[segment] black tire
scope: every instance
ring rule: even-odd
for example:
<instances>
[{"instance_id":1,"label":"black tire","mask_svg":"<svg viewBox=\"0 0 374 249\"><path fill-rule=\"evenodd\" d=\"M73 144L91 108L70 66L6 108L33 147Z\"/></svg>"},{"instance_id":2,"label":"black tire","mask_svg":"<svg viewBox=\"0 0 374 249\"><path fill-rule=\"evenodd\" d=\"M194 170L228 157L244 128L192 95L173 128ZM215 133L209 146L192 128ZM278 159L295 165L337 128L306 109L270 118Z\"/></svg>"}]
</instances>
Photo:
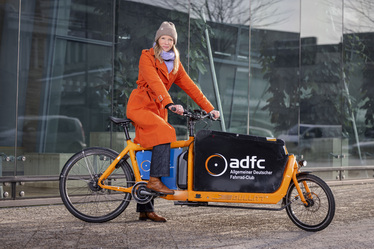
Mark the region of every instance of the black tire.
<instances>
[{"instance_id":1,"label":"black tire","mask_svg":"<svg viewBox=\"0 0 374 249\"><path fill-rule=\"evenodd\" d=\"M103 189L97 185L97 180L105 170L119 154L111 149L94 147L85 149L75 154L67 161L61 172L59 180L59 185L60 195L65 206L74 216L84 221L97 223L104 222L114 219L126 209L131 199L131 194ZM105 182L106 185L111 185L125 187L131 187L134 183L134 176L131 168L127 161L123 159L118 164L118 166Z\"/></svg>"},{"instance_id":2,"label":"black tire","mask_svg":"<svg viewBox=\"0 0 374 249\"><path fill-rule=\"evenodd\" d=\"M328 185L321 179L315 175L307 174L302 174L296 177L304 196L309 205L304 205L300 198L294 183L292 181L283 202L287 205L286 211L293 223L303 230L316 232L324 229L332 222L335 212L335 202L333 194ZM305 182L310 190L310 193L307 192L303 184Z\"/></svg>"}]
</instances>

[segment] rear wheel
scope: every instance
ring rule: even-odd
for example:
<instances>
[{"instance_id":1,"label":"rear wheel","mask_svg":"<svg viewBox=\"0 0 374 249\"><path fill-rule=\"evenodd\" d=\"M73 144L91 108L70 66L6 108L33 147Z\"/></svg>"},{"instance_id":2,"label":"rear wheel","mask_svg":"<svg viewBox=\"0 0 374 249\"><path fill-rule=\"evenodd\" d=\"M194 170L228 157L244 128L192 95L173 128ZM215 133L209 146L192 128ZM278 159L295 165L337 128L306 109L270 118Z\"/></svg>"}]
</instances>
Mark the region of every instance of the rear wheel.
<instances>
[{"instance_id":1,"label":"rear wheel","mask_svg":"<svg viewBox=\"0 0 374 249\"><path fill-rule=\"evenodd\" d=\"M333 194L330 188L323 180L316 176L309 174L303 174L296 177L307 204L304 204L301 200L298 192L293 182L292 181L283 202L287 205L286 210L288 215L294 224L307 231L320 231L327 227L333 219L335 212L335 202Z\"/></svg>"},{"instance_id":2,"label":"rear wheel","mask_svg":"<svg viewBox=\"0 0 374 249\"><path fill-rule=\"evenodd\" d=\"M67 209L76 217L87 222L105 222L115 218L123 212L127 207L131 199L131 194L111 190L103 189L98 185L98 180L103 173L118 155L115 151L105 148L88 148L73 155L66 163L60 175L59 187L62 200ZM134 183L134 176L131 167L123 158L118 164L114 171L105 182L105 185L110 185L124 187L131 187Z\"/></svg>"}]
</instances>

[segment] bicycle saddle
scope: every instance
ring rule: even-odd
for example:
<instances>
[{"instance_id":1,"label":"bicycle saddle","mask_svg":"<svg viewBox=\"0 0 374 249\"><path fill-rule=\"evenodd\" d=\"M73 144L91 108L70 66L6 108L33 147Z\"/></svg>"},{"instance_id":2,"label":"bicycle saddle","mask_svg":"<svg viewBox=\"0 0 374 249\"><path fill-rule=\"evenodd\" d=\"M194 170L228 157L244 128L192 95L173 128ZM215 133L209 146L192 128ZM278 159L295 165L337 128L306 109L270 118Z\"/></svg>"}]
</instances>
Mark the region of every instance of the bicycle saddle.
<instances>
[{"instance_id":1,"label":"bicycle saddle","mask_svg":"<svg viewBox=\"0 0 374 249\"><path fill-rule=\"evenodd\" d=\"M110 116L110 118L109 116L110 120L116 124L125 124L133 122L129 119L125 118L118 118Z\"/></svg>"}]
</instances>

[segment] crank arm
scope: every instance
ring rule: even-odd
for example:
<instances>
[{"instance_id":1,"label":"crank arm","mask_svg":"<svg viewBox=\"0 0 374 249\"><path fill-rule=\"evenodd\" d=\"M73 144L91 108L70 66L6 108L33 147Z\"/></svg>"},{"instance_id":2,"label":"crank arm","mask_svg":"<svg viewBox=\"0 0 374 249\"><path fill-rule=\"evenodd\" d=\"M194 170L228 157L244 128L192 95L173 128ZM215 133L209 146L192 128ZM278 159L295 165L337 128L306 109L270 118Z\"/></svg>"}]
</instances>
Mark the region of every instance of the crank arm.
<instances>
[{"instance_id":1,"label":"crank arm","mask_svg":"<svg viewBox=\"0 0 374 249\"><path fill-rule=\"evenodd\" d=\"M164 196L165 196L164 194L150 190L146 189L145 190L141 190L138 192L142 195L148 195L157 197Z\"/></svg>"}]
</instances>

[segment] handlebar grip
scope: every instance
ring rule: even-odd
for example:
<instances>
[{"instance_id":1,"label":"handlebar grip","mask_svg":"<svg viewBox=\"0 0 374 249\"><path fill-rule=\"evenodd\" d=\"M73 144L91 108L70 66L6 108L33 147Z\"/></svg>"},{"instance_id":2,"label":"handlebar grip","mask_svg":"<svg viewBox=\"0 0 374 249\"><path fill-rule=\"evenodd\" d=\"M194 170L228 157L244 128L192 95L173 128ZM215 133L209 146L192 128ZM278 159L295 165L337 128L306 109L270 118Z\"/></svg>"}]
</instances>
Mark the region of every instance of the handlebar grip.
<instances>
[{"instance_id":1,"label":"handlebar grip","mask_svg":"<svg viewBox=\"0 0 374 249\"><path fill-rule=\"evenodd\" d=\"M170 110L174 112L176 111L176 107L171 107Z\"/></svg>"}]
</instances>

